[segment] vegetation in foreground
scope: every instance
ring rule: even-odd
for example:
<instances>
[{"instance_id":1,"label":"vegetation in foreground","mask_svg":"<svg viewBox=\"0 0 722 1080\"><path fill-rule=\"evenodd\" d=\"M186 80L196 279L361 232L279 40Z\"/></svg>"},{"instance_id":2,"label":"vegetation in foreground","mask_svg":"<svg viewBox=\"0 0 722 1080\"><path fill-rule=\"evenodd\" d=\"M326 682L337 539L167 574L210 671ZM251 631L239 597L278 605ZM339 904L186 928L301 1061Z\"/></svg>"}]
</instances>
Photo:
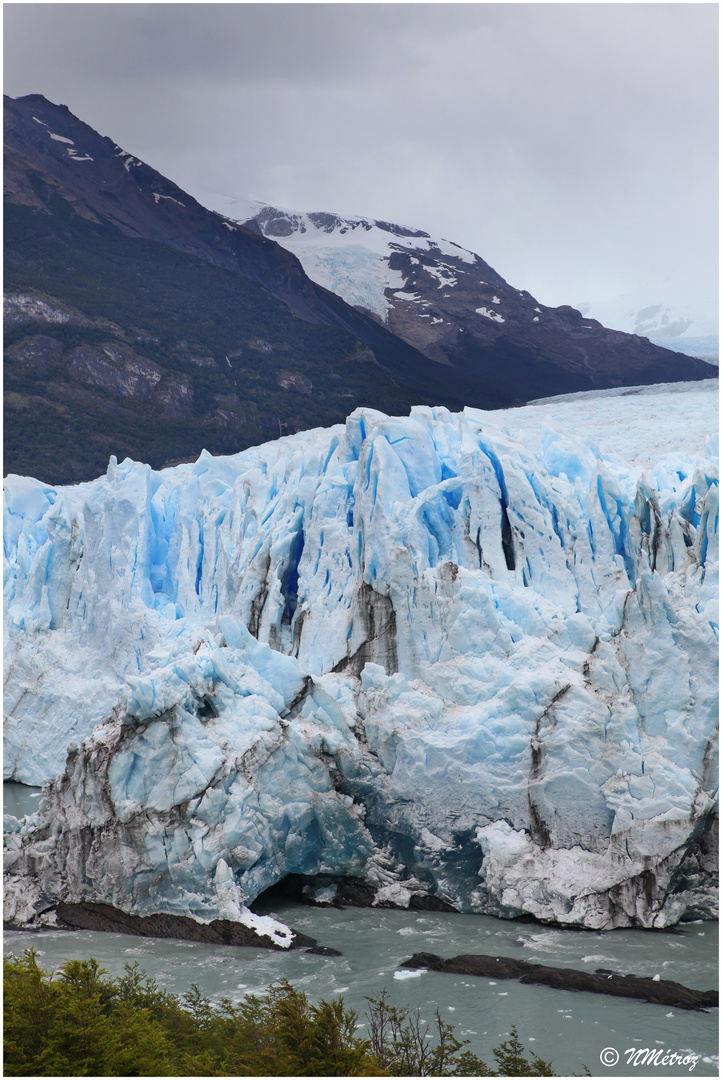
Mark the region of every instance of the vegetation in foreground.
<instances>
[{"instance_id":1,"label":"vegetation in foreground","mask_svg":"<svg viewBox=\"0 0 722 1080\"><path fill-rule=\"evenodd\" d=\"M433 1038L418 1013L390 1006L384 991L379 999L370 999L366 1019L367 1039L357 1038L357 1015L340 999L315 1005L285 980L262 997L248 996L239 1005L225 999L216 1007L195 986L181 997L166 992L135 965L127 965L124 977L110 979L95 959L67 961L57 973L47 973L38 965L35 950L27 950L22 957L4 960L4 1075L11 1076L542 1076L553 1076L550 1062L526 1053L513 1027L507 1040L493 1050L494 1070L469 1051L437 1013Z\"/></svg>"}]
</instances>

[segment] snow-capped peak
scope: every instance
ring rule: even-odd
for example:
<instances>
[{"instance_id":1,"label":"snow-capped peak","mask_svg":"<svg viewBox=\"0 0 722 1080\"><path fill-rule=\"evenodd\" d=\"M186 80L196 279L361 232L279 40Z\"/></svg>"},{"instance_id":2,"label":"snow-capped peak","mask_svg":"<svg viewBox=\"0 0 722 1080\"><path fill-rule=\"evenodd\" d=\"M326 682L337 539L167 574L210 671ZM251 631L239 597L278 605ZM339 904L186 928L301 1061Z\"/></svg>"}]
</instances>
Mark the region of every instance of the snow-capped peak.
<instances>
[{"instance_id":1,"label":"snow-capped peak","mask_svg":"<svg viewBox=\"0 0 722 1080\"><path fill-rule=\"evenodd\" d=\"M395 303L394 294L406 292L408 276L392 256L408 254L419 265L419 256L425 257L427 271L436 279L436 287L453 287L458 269L449 263L449 259L473 265L478 259L473 253L443 238L434 238L422 230L362 216L343 216L334 212L306 212L277 207L260 201L240 199L228 196L216 196L206 200L207 204L230 218L273 239L298 257L308 275L319 284L341 296L347 303L370 311L385 323Z\"/></svg>"},{"instance_id":2,"label":"snow-capped peak","mask_svg":"<svg viewBox=\"0 0 722 1080\"><path fill-rule=\"evenodd\" d=\"M432 236L424 230L364 216L292 210L257 201L202 194L207 206L221 213L228 226L236 222L280 244L296 256L311 279L355 307L372 314L387 329L433 361L454 368L467 379L482 380L487 402L497 393L499 404L534 396L532 386L545 392L552 368L559 372L552 380L554 393L632 383L673 381L708 377L703 367L680 357L675 361L643 339L648 335L647 323L626 327L627 340L584 312L570 306L544 307L527 291L511 286L480 256L444 238ZM675 328L664 322L669 336Z\"/></svg>"}]
</instances>

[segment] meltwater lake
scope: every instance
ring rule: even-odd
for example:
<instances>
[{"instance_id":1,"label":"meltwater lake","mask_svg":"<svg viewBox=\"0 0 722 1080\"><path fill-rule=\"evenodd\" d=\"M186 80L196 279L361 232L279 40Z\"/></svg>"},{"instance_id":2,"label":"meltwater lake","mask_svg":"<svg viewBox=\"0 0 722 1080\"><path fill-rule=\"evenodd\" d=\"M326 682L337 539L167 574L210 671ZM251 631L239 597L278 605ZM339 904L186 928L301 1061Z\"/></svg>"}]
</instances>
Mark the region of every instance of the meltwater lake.
<instances>
[{"instance_id":1,"label":"meltwater lake","mask_svg":"<svg viewBox=\"0 0 722 1080\"><path fill-rule=\"evenodd\" d=\"M56 969L67 959L95 956L111 975L122 975L125 964L135 962L169 991L182 994L194 983L208 996L238 1000L245 994L261 992L284 977L316 1000L340 997L358 1013L359 1035L364 1033L366 1001L386 988L392 1004L420 1008L422 1017L432 1021L436 1009L489 1065L494 1065L491 1053L515 1023L526 1048L551 1061L557 1074L582 1073L586 1064L593 1076L687 1076L690 1066L628 1066L625 1051L632 1048L692 1053L700 1057L691 1075L718 1076L718 1011L692 1012L626 999L464 976L402 970L399 965L419 950L448 957L461 953L504 955L539 963L592 970L604 967L630 974L659 976L699 989L715 989L718 975L718 923L690 922L668 932L618 930L603 932L559 929L483 916L367 909L314 908L278 900L256 908L342 952L342 957L314 956L303 951L279 952L85 931L7 932L4 941L5 954L18 955L33 946L45 968ZM5 812L23 814L36 809L38 790L4 784ZM604 1066L599 1055L612 1049L620 1055L617 1065Z\"/></svg>"}]
</instances>

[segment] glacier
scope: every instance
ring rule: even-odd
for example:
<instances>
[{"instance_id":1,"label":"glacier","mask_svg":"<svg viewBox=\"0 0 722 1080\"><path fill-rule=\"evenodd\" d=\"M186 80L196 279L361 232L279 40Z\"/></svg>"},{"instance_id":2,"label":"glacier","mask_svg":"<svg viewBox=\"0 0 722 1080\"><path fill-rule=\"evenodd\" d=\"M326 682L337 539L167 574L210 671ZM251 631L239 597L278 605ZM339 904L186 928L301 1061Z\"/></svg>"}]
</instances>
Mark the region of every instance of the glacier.
<instances>
[{"instance_id":1,"label":"glacier","mask_svg":"<svg viewBox=\"0 0 722 1080\"><path fill-rule=\"evenodd\" d=\"M6 918L19 924L43 919L57 903L102 902L136 914L165 913L251 922L253 899L291 873L304 876L307 895L328 902L345 879L363 882L378 905L419 906L439 900L461 910L590 927L660 927L716 913L718 477L714 383L583 394L500 412L417 407L404 419L361 408L336 427L305 432L228 456L156 471L127 459L93 482L58 488L14 475L5 484L5 777L45 786L37 813L22 820L5 817ZM289 943L277 923L274 941Z\"/></svg>"}]
</instances>

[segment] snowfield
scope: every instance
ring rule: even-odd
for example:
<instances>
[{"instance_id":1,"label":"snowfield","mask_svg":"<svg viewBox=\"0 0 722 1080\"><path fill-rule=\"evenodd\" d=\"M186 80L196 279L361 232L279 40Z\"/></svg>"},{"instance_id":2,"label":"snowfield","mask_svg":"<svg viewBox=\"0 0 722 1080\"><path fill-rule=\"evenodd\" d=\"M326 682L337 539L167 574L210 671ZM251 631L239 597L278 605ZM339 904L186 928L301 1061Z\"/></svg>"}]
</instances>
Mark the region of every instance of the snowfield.
<instances>
[{"instance_id":1,"label":"snowfield","mask_svg":"<svg viewBox=\"0 0 722 1080\"><path fill-rule=\"evenodd\" d=\"M28 923L61 901L102 901L137 914L161 912L249 920L248 904L289 872L308 875L310 890L329 900L340 877L359 877L376 891L376 903L417 904L436 896L462 910L596 927L659 926L715 913L718 499L716 382L575 395L499 412L415 408L407 419L359 409L342 426L301 433L223 459L209 456L161 472L128 459L91 483L56 489L30 478L8 477L5 510L5 777L46 785L38 813L21 821L6 817L6 918Z\"/></svg>"},{"instance_id":2,"label":"snowfield","mask_svg":"<svg viewBox=\"0 0 722 1080\"><path fill-rule=\"evenodd\" d=\"M644 470L651 471L662 458L678 451L704 458L713 447L719 424L718 403L719 383L715 380L706 383L693 382L607 389L541 399L522 407L504 411L502 424L507 432L521 439L524 432L538 432L541 426L559 429L577 439L583 439L604 459L614 458L617 471L629 473L630 483Z\"/></svg>"}]
</instances>

